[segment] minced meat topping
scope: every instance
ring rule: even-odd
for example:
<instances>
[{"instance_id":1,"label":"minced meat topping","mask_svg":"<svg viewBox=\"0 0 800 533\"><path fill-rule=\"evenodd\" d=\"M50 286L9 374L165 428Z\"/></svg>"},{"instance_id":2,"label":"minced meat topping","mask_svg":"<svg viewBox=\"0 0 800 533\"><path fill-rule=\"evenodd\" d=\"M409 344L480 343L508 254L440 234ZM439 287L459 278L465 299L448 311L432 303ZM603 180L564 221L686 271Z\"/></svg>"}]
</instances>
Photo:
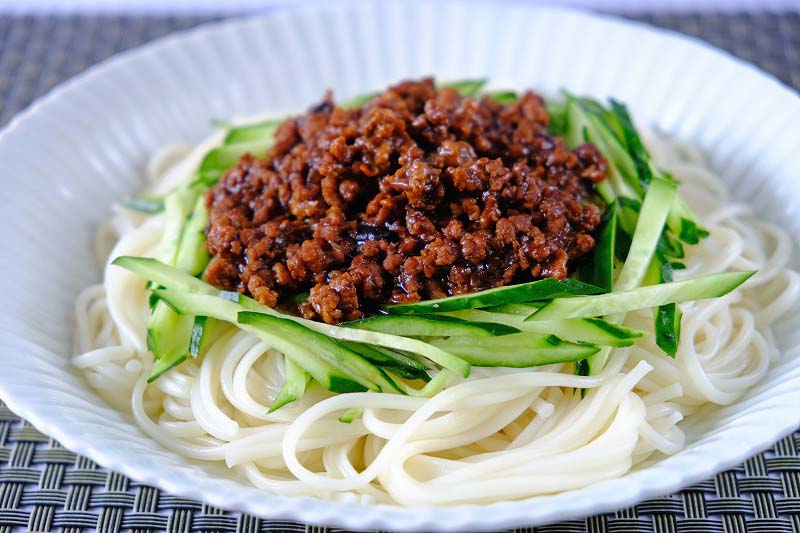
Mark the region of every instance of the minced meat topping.
<instances>
[{"instance_id":1,"label":"minced meat topping","mask_svg":"<svg viewBox=\"0 0 800 533\"><path fill-rule=\"evenodd\" d=\"M289 305L305 317L333 323L361 318L384 304L425 300L550 277L564 279L578 258L594 249L592 233L599 225L600 214L591 185L605 178L607 164L597 149L588 143L571 150L546 132L549 118L542 98L529 91L511 105L500 105L489 98L465 98L453 89L436 89L432 79L399 83L357 109L344 109L333 104L331 95L303 115L285 120L278 130L274 147L265 159L245 155L207 194L210 216L206 242L213 259L204 275L214 285L248 294L267 306ZM306 301L294 304L296 294L310 292Z\"/></svg>"}]
</instances>

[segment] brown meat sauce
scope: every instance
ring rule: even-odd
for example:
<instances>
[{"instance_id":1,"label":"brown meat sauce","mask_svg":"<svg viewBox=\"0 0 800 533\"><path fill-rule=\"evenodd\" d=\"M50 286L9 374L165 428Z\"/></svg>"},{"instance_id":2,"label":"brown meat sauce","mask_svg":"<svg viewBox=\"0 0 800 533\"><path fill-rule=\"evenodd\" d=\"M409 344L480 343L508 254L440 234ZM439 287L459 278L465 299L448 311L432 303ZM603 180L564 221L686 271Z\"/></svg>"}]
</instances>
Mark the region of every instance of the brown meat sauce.
<instances>
[{"instance_id":1,"label":"brown meat sauce","mask_svg":"<svg viewBox=\"0 0 800 533\"><path fill-rule=\"evenodd\" d=\"M452 89L436 90L432 79L397 84L358 109L347 110L334 105L330 96L303 116L286 119L278 130L274 147L266 159L245 156L206 194L210 215L206 243L213 258L205 274L210 284L249 294L267 306L287 305L293 295L310 290L308 300L294 307L303 316L333 323L361 318L383 304L415 301L465 293L548 277L563 279L571 272L577 259L591 251L595 243L592 233L600 223L600 209L594 203L593 184L604 179L608 164L591 143L568 151L561 140L547 135L549 117L542 99L530 91L506 107L485 98L467 98Z\"/></svg>"}]
</instances>

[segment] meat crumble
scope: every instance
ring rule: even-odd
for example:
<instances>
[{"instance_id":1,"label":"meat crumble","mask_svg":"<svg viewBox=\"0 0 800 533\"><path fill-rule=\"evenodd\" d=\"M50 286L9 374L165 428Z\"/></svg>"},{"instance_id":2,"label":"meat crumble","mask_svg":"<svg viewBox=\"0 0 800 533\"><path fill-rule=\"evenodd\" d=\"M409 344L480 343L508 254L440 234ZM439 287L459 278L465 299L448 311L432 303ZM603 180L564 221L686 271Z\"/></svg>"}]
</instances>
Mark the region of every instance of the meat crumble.
<instances>
[{"instance_id":1,"label":"meat crumble","mask_svg":"<svg viewBox=\"0 0 800 533\"><path fill-rule=\"evenodd\" d=\"M305 114L285 120L277 131L275 144L265 159L246 155L206 193L210 214L206 244L213 258L204 276L213 285L247 294L269 307L290 306L305 317L335 323L361 318L383 304L409 302L466 293L548 277L564 279L574 267L576 260L594 249L593 233L601 220L592 185L606 178L607 163L597 149L588 143L568 151L561 139L548 136L549 117L542 98L528 91L510 106L496 103L489 98L462 97L455 89L437 89L432 79L399 83L355 110L335 106L331 94ZM306 301L295 303L294 296L309 291Z\"/></svg>"}]
</instances>

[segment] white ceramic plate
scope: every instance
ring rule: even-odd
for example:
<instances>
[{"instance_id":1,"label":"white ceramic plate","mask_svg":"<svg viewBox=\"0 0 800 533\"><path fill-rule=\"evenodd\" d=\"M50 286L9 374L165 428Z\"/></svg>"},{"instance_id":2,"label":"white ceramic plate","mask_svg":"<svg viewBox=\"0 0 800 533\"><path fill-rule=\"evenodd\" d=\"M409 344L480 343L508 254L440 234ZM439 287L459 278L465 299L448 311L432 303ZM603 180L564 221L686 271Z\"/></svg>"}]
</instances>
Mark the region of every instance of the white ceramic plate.
<instances>
[{"instance_id":1,"label":"white ceramic plate","mask_svg":"<svg viewBox=\"0 0 800 533\"><path fill-rule=\"evenodd\" d=\"M538 524L620 508L649 497L672 492L748 457L800 425L800 364L786 349L800 341L800 317L791 318L777 331L786 356L764 381L733 406L713 411L688 426L689 445L681 453L618 479L559 495L490 505L431 508L364 507L265 493L231 477L223 468L193 462L161 448L136 427L131 417L105 406L69 365L73 300L81 288L98 280L89 246L93 230L108 213L112 202L137 188L148 154L167 142L198 139L210 132L209 119L308 106L330 86L340 98L382 87L401 78L433 74L445 80L488 75L496 85L537 89L551 95L561 87L599 97L612 95L627 102L638 119L703 148L739 198L751 202L763 217L800 233L800 99L769 76L697 41L637 24L574 12L504 3L500 6L472 2L427 4L379 2L275 9L262 17L214 24L161 40L107 61L61 86L16 118L0 136L0 159L3 163L0 275L3 299L0 326L0 395L12 409L69 448L140 481L215 505L265 516L356 528L463 531Z\"/></svg>"}]
</instances>

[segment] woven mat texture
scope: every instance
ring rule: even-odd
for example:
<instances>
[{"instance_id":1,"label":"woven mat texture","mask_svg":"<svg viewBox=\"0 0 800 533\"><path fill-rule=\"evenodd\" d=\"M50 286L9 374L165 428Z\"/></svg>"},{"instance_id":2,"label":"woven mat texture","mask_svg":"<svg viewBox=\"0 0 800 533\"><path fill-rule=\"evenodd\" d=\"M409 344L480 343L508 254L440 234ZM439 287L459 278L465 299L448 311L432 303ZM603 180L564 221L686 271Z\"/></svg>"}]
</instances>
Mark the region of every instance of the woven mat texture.
<instances>
[{"instance_id":1,"label":"woven mat texture","mask_svg":"<svg viewBox=\"0 0 800 533\"><path fill-rule=\"evenodd\" d=\"M70 452L0 404L0 533L15 531L142 531L302 532L323 533L342 531L287 522L276 522L214 508L203 503L176 497L103 469L90 460ZM515 531L526 532L726 532L800 533L800 430L744 464L676 494L644 502L632 508L590 518ZM33 17L0 16L0 125L58 83L113 54L171 32L191 27L209 19L185 17L75 16ZM629 17L705 39L766 70L796 89L800 89L800 13L726 14L649 14Z\"/></svg>"}]
</instances>

